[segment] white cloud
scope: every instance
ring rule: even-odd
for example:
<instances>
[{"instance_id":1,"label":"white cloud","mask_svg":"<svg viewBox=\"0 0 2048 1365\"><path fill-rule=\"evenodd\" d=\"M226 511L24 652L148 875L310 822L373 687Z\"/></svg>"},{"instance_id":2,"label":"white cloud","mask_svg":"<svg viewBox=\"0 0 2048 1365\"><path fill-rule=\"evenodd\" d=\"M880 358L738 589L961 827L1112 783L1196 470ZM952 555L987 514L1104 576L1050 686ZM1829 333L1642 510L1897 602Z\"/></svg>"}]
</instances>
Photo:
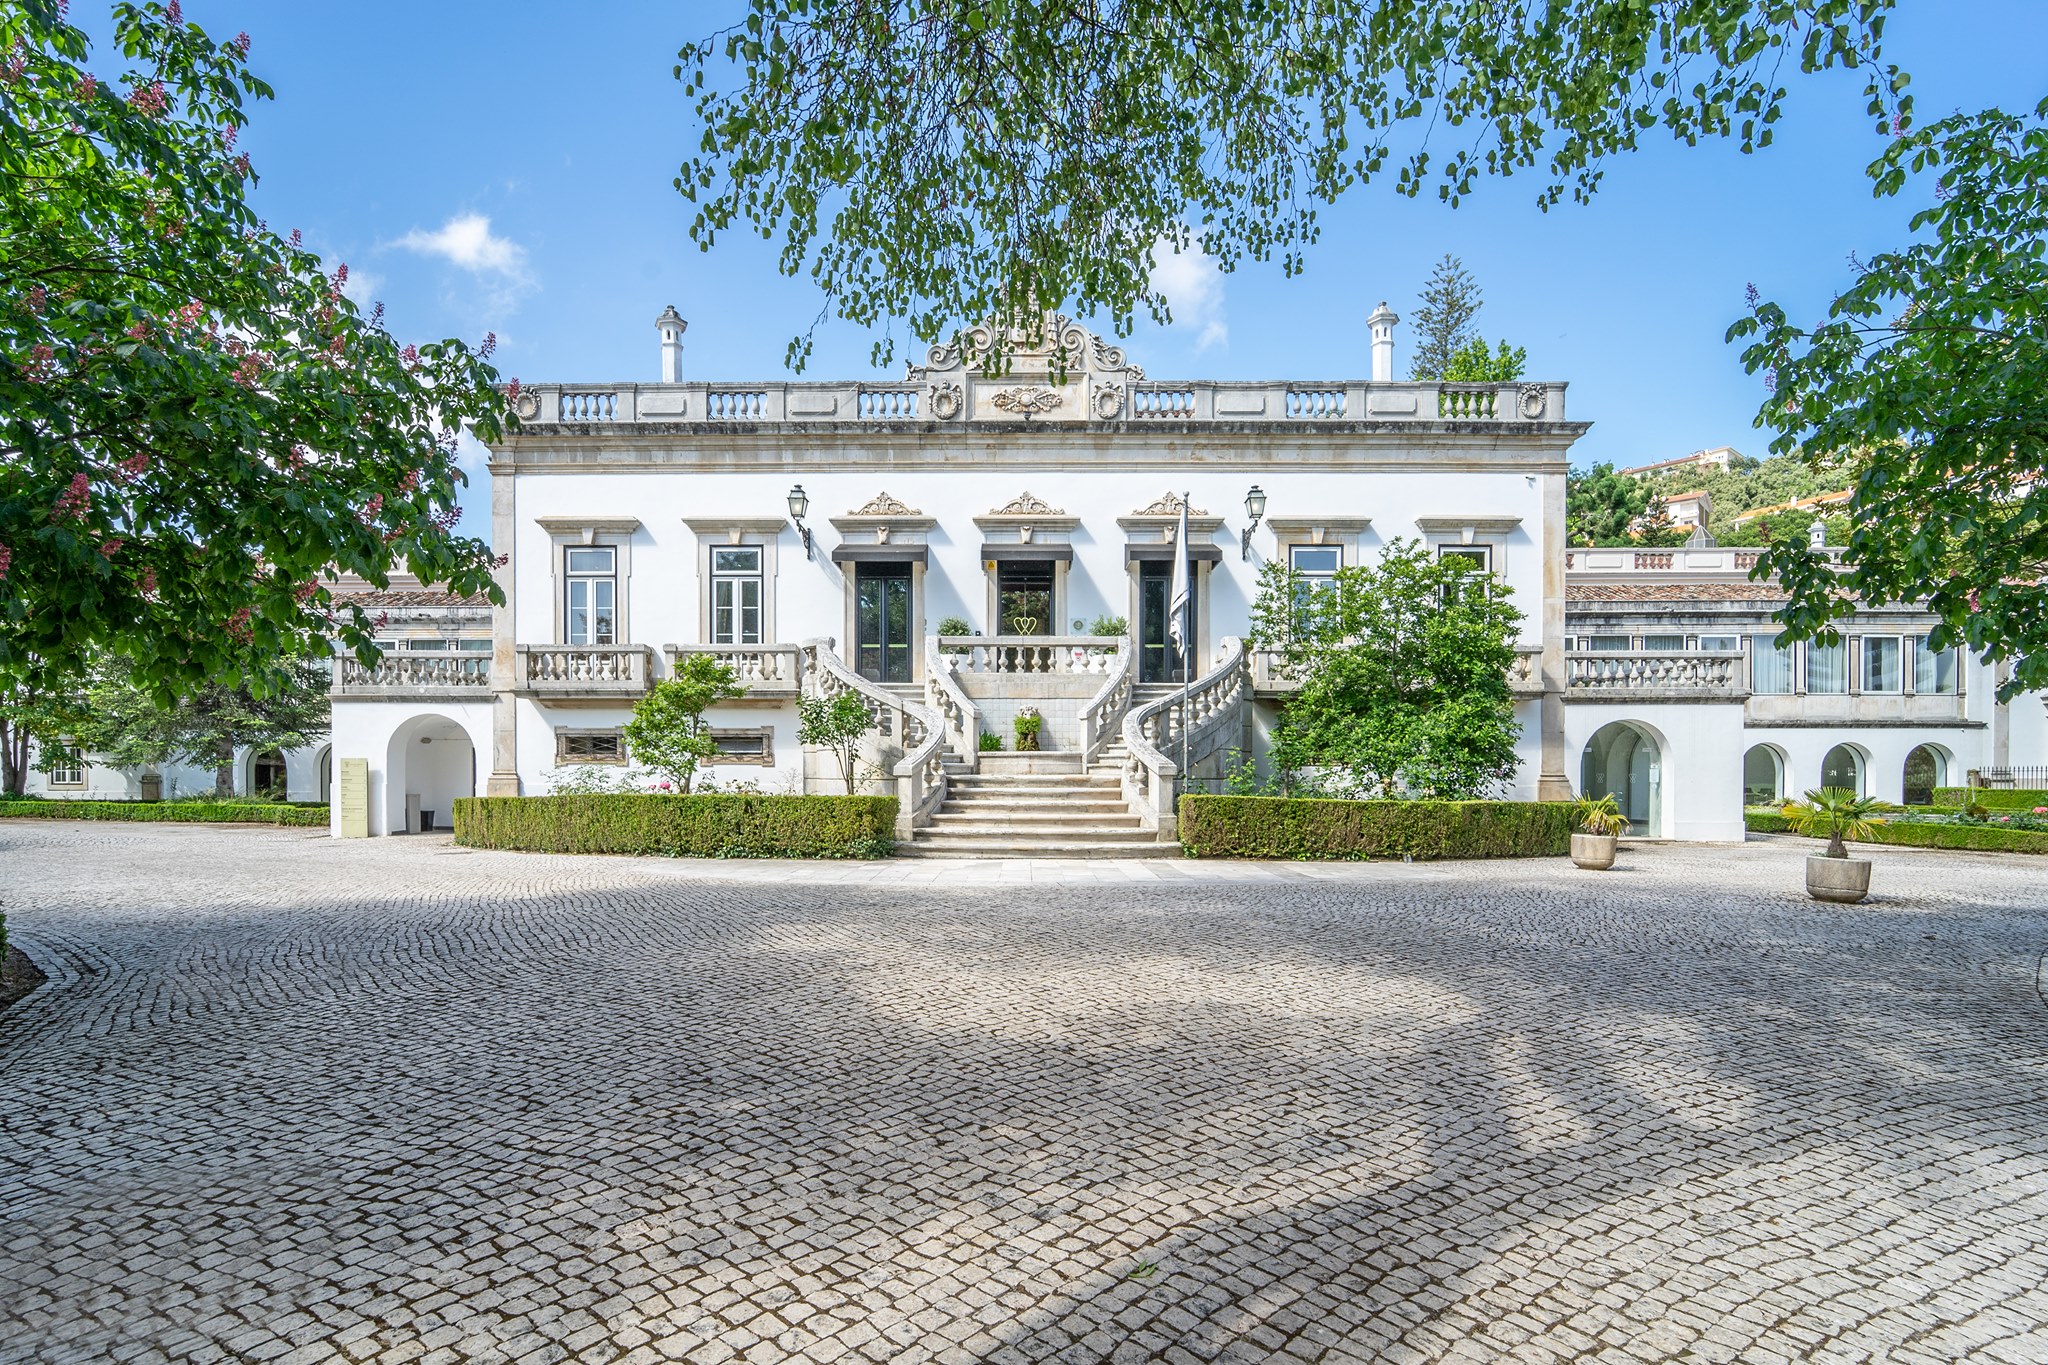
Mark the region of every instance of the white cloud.
<instances>
[{"instance_id":1,"label":"white cloud","mask_svg":"<svg viewBox=\"0 0 2048 1365\"><path fill-rule=\"evenodd\" d=\"M523 248L507 238L493 234L489 216L472 213L452 217L438 230L429 233L414 228L394 245L423 254L439 256L471 272L495 274L510 280L524 280L526 276L526 254Z\"/></svg>"},{"instance_id":2,"label":"white cloud","mask_svg":"<svg viewBox=\"0 0 2048 1365\"><path fill-rule=\"evenodd\" d=\"M382 276L352 265L342 291L359 309L367 312L373 305L384 282Z\"/></svg>"},{"instance_id":3,"label":"white cloud","mask_svg":"<svg viewBox=\"0 0 2048 1365\"><path fill-rule=\"evenodd\" d=\"M1224 313L1224 279L1212 260L1199 246L1190 246L1186 252L1175 252L1170 242L1163 238L1154 247L1154 261L1149 278L1151 288L1165 296L1175 325L1194 330L1197 350L1227 343L1228 333Z\"/></svg>"}]
</instances>

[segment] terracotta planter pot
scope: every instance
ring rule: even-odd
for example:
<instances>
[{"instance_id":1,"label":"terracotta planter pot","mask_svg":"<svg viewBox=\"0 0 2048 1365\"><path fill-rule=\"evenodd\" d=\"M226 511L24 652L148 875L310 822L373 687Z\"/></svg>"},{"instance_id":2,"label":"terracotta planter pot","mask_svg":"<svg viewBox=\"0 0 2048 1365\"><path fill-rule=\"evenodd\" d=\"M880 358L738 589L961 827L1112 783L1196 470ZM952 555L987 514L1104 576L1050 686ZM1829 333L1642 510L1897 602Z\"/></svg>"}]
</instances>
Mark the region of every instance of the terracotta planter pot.
<instances>
[{"instance_id":1,"label":"terracotta planter pot","mask_svg":"<svg viewBox=\"0 0 2048 1365\"><path fill-rule=\"evenodd\" d=\"M1576 832L1571 835L1570 856L1577 867L1590 870L1605 870L1611 868L1615 860L1618 846L1618 836Z\"/></svg>"},{"instance_id":2,"label":"terracotta planter pot","mask_svg":"<svg viewBox=\"0 0 2048 1365\"><path fill-rule=\"evenodd\" d=\"M1806 860L1806 884L1809 895L1814 899L1836 903L1858 903L1868 895L1871 870L1870 860L1850 858L1835 858L1824 855L1809 855Z\"/></svg>"}]
</instances>

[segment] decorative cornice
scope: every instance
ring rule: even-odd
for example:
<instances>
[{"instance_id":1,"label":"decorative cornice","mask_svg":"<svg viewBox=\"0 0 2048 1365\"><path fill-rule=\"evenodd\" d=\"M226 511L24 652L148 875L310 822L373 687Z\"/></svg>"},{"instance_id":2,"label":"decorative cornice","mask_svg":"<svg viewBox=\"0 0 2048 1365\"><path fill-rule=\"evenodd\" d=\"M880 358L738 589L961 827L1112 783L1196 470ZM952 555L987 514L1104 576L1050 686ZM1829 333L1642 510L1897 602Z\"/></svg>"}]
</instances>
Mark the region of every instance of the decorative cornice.
<instances>
[{"instance_id":1,"label":"decorative cornice","mask_svg":"<svg viewBox=\"0 0 2048 1365\"><path fill-rule=\"evenodd\" d=\"M1477 535L1502 536L1510 534L1522 525L1522 518L1515 516L1465 516L1417 517L1414 524L1427 535L1436 536L1458 535L1463 543L1471 543Z\"/></svg>"},{"instance_id":2,"label":"decorative cornice","mask_svg":"<svg viewBox=\"0 0 2048 1365\"><path fill-rule=\"evenodd\" d=\"M830 518L830 524L843 534L850 536L872 531L875 544L887 544L895 533L928 530L937 524L937 519L909 506L885 492L879 492L866 503L843 516Z\"/></svg>"},{"instance_id":3,"label":"decorative cornice","mask_svg":"<svg viewBox=\"0 0 2048 1365\"><path fill-rule=\"evenodd\" d=\"M1155 517L1178 518L1185 504L1181 495L1169 491L1149 505L1135 510L1130 516L1144 518ZM1204 509L1189 507L1187 511L1190 518L1206 518L1211 515Z\"/></svg>"},{"instance_id":4,"label":"decorative cornice","mask_svg":"<svg viewBox=\"0 0 2048 1365\"><path fill-rule=\"evenodd\" d=\"M534 519L552 538L578 537L589 545L597 534L630 536L641 528L639 519L628 517L599 517L551 516Z\"/></svg>"},{"instance_id":5,"label":"decorative cornice","mask_svg":"<svg viewBox=\"0 0 2048 1365\"><path fill-rule=\"evenodd\" d=\"M1322 544L1331 538L1343 538L1361 536L1371 525L1370 517L1309 516L1268 516L1265 521L1266 528L1283 539L1308 535L1314 544Z\"/></svg>"},{"instance_id":6,"label":"decorative cornice","mask_svg":"<svg viewBox=\"0 0 2048 1365\"><path fill-rule=\"evenodd\" d=\"M922 517L923 513L909 506L885 492L880 492L865 504L849 512L847 517Z\"/></svg>"},{"instance_id":7,"label":"decorative cornice","mask_svg":"<svg viewBox=\"0 0 2048 1365\"><path fill-rule=\"evenodd\" d=\"M1063 517L1068 514L1062 509L1054 508L1026 490L1005 505L991 510L988 517L1040 517L1044 516Z\"/></svg>"},{"instance_id":8,"label":"decorative cornice","mask_svg":"<svg viewBox=\"0 0 2048 1365\"><path fill-rule=\"evenodd\" d=\"M1025 385L999 390L990 399L991 406L1001 411L1015 413L1028 417L1034 414L1050 412L1064 405L1064 396L1058 391L1042 386Z\"/></svg>"},{"instance_id":9,"label":"decorative cornice","mask_svg":"<svg viewBox=\"0 0 2048 1365\"><path fill-rule=\"evenodd\" d=\"M740 536L748 534L778 536L789 524L781 517L705 516L691 516L682 519L685 525L699 538L724 538L730 543L737 543Z\"/></svg>"}]
</instances>

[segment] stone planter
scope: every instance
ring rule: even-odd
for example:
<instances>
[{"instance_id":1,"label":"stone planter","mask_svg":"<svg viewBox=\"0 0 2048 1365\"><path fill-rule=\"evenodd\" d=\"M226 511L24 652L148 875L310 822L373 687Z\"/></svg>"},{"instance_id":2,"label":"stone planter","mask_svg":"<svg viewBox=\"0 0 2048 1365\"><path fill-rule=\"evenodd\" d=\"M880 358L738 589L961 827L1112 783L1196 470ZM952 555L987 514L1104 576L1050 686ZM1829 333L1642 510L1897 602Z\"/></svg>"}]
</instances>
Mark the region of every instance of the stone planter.
<instances>
[{"instance_id":1,"label":"stone planter","mask_svg":"<svg viewBox=\"0 0 2048 1365\"><path fill-rule=\"evenodd\" d=\"M1618 846L1618 836L1575 832L1571 835L1570 856L1577 867L1590 870L1605 870L1611 868L1615 860Z\"/></svg>"},{"instance_id":2,"label":"stone planter","mask_svg":"<svg viewBox=\"0 0 2048 1365\"><path fill-rule=\"evenodd\" d=\"M1809 895L1814 899L1836 903L1858 903L1868 895L1871 870L1870 860L1851 858L1835 858L1824 855L1809 855L1806 860L1806 884Z\"/></svg>"}]
</instances>

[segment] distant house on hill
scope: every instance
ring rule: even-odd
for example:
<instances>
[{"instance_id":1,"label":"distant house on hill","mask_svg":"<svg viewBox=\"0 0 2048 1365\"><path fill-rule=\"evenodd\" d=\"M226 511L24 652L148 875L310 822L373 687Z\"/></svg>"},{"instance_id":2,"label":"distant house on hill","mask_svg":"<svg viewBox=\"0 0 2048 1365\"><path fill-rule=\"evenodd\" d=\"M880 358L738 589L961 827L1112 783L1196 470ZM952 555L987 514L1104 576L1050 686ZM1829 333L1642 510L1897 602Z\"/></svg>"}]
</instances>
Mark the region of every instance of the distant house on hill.
<instances>
[{"instance_id":1,"label":"distant house on hill","mask_svg":"<svg viewBox=\"0 0 2048 1365\"><path fill-rule=\"evenodd\" d=\"M1731 469L1735 461L1744 459L1740 452L1728 445L1711 449L1696 451L1686 456L1642 466L1621 469L1617 472L1626 476L1652 476L1684 469Z\"/></svg>"}]
</instances>

